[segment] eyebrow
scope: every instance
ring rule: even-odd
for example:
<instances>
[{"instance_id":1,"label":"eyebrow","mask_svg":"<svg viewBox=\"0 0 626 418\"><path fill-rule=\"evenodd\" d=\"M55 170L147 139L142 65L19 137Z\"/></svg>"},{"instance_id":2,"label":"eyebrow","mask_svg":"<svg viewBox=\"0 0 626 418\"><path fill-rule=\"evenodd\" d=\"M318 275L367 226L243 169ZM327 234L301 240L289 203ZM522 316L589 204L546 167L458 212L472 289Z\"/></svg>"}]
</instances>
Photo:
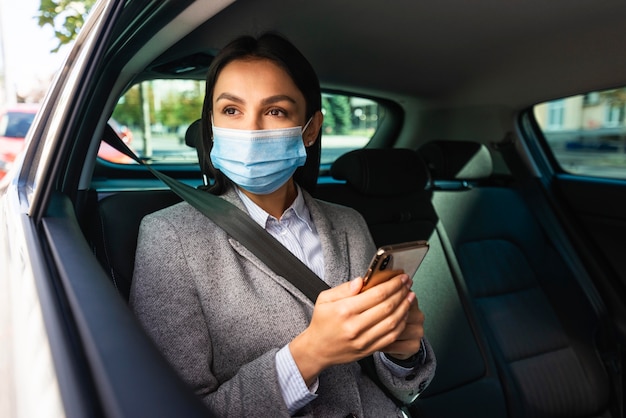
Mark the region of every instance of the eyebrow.
<instances>
[{"instance_id":1,"label":"eyebrow","mask_svg":"<svg viewBox=\"0 0 626 418\"><path fill-rule=\"evenodd\" d=\"M291 103L296 104L296 100L291 97L287 95L274 95L276 96L271 96L263 99L261 103L264 105L274 104L283 101L287 101ZM239 103L245 103L245 100L237 96L233 95L229 93L222 93L216 98L216 102L223 100L230 100Z\"/></svg>"},{"instance_id":2,"label":"eyebrow","mask_svg":"<svg viewBox=\"0 0 626 418\"><path fill-rule=\"evenodd\" d=\"M275 103L283 101L287 101L291 103L296 104L296 100L291 97L287 95L276 95L264 99L262 100L262 104L266 105Z\"/></svg>"},{"instance_id":3,"label":"eyebrow","mask_svg":"<svg viewBox=\"0 0 626 418\"><path fill-rule=\"evenodd\" d=\"M221 100L230 100L235 102L242 103L244 102L244 100L234 95L227 93L222 93L216 98L216 102L220 101Z\"/></svg>"}]
</instances>

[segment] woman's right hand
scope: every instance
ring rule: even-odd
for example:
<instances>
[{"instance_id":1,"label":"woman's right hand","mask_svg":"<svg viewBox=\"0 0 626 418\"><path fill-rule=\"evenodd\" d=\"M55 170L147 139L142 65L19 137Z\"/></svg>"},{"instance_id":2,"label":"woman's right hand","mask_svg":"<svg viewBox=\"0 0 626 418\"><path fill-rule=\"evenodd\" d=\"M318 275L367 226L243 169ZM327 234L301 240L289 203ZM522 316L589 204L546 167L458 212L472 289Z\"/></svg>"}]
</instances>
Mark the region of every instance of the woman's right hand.
<instances>
[{"instance_id":1,"label":"woman's right hand","mask_svg":"<svg viewBox=\"0 0 626 418\"><path fill-rule=\"evenodd\" d=\"M331 289L321 292L317 300L309 327L294 339L289 345L291 353L307 385L311 386L323 370L331 366L356 361L393 343L404 330L410 306L415 296L410 290L410 278L405 274L401 274L365 292L359 293L364 283L361 277Z\"/></svg>"}]
</instances>

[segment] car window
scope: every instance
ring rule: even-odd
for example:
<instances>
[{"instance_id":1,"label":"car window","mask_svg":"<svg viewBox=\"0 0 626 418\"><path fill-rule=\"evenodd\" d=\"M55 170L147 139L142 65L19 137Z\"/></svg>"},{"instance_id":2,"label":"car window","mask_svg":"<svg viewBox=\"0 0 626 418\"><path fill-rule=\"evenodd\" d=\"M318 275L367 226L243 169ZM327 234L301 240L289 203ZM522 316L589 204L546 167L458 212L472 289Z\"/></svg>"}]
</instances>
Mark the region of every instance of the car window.
<instances>
[{"instance_id":1,"label":"car window","mask_svg":"<svg viewBox=\"0 0 626 418\"><path fill-rule=\"evenodd\" d=\"M322 94L322 111L324 115L321 160L321 165L330 165L341 155L352 150L364 147L370 140L376 131L380 118L381 107L373 100L360 97L340 94Z\"/></svg>"},{"instance_id":2,"label":"car window","mask_svg":"<svg viewBox=\"0 0 626 418\"><path fill-rule=\"evenodd\" d=\"M120 98L115 108L110 122L118 134L139 156L153 164L197 164L197 155L195 149L185 144L185 133L188 126L194 121L200 118L205 91L205 81L189 80L154 80L134 85ZM321 165L329 165L339 156L351 150L364 147L370 140L378 127L382 109L377 102L369 99L349 95L324 93L322 97L322 111L324 115L321 161ZM112 149L107 153L103 152L103 145L99 157L113 163L133 163Z\"/></svg>"},{"instance_id":3,"label":"car window","mask_svg":"<svg viewBox=\"0 0 626 418\"><path fill-rule=\"evenodd\" d=\"M591 176L611 178L626 179L626 125L625 121L626 87L623 88L592 92L542 103L534 107L534 115L555 158L562 169L568 173Z\"/></svg>"},{"instance_id":4,"label":"car window","mask_svg":"<svg viewBox=\"0 0 626 418\"><path fill-rule=\"evenodd\" d=\"M113 126L120 136L120 132L125 133L125 142L142 158L154 164L163 163L177 163L184 164L197 163L195 148L185 145L185 133L188 126L194 121L201 117L202 104L204 96L204 81L190 80L153 80L134 85L119 100L113 112L112 117L118 127ZM116 162L108 158L104 157L107 161Z\"/></svg>"}]
</instances>

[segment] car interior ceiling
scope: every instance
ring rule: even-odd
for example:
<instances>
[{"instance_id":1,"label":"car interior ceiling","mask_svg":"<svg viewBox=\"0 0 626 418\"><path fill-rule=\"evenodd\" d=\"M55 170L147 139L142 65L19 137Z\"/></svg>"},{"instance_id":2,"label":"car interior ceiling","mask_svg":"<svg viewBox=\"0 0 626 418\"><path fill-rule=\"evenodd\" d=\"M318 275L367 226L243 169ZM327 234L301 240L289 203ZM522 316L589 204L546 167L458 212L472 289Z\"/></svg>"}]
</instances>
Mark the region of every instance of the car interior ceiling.
<instances>
[{"instance_id":1,"label":"car interior ceiling","mask_svg":"<svg viewBox=\"0 0 626 418\"><path fill-rule=\"evenodd\" d=\"M590 301L587 286L579 281L579 273L560 250L558 242L541 223L500 154L488 144L502 139L511 127L514 113L538 100L517 81L523 69L513 69L531 51L521 48L519 56L502 63L512 78L500 77L490 61L473 65L467 86L437 86L436 70L446 74L442 81L452 78L453 68L423 68L419 61L429 57L410 57L406 66L420 69L416 77L425 79L423 86L407 87L402 76L376 84L350 67L351 56L332 49L331 33L307 38L303 33L293 39L318 65L323 83L329 87L344 86L362 92L391 92L383 99L414 97L403 104L405 129L393 148L357 150L342 156L332 165L330 173L338 182L318 185L315 197L353 207L364 216L377 245L427 238L431 248L418 273L414 289L428 318L427 334L438 356L438 369L435 379L412 408L418 416L428 417L464 415L489 417L562 416L575 417L606 416L615 408L610 371L601 360L612 351L611 342L600 348L593 343L604 337L604 326ZM93 200L80 221L93 253L124 300L128 298L139 222L145 215L182 200L171 191L152 186L147 190L110 192L91 190ZM215 49L197 50L187 45L205 45L210 38L217 48L233 35L232 21L239 16L270 22L277 2L237 2L193 31L187 38L155 58L138 79L176 73L181 77L202 78ZM315 7L332 9L338 19L348 19L357 1L343 5L330 1L290 4L285 15L296 6L300 15ZM545 83L545 100L553 94L578 93L564 80L560 86ZM373 60L375 52L355 50L366 55L372 72L384 72L385 59ZM116 169L94 165L96 176L102 172L115 178ZM426 88L430 81L442 99L413 99L435 93ZM121 176L152 176L135 169L117 172ZM333 73L335 66L349 68L351 77ZM544 48L559 48L573 39L560 39ZM311 42L326 42L332 50L320 51ZM441 39L437 46L449 51L452 39ZM570 56L561 65L579 64L578 57ZM574 12L584 14L582 2L575 2ZM199 172L195 166L180 176L192 176ZM367 172L370 178L351 177L354 172ZM536 77L540 69L534 69L522 78ZM626 56L613 66L626 67ZM419 22L438 33L425 18ZM463 6L459 4L458 14L470 13ZM328 53L334 60L322 60L321 53ZM290 34L291 23L279 28ZM119 79L118 90L129 81ZM602 34L613 34L611 25ZM382 2L377 12L385 14ZM463 20L458 15L449 24ZM183 75L180 68L191 69ZM503 48L494 42L491 48ZM459 88L446 94L445 89Z\"/></svg>"}]
</instances>

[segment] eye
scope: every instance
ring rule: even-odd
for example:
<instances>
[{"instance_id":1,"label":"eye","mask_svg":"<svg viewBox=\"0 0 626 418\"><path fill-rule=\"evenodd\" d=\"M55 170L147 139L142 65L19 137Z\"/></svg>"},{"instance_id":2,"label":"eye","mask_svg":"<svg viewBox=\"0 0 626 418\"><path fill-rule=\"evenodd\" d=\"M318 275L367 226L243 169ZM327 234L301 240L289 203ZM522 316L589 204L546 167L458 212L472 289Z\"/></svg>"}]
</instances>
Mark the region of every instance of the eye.
<instances>
[{"instance_id":1,"label":"eye","mask_svg":"<svg viewBox=\"0 0 626 418\"><path fill-rule=\"evenodd\" d=\"M237 109L236 109L232 107L227 107L222 110L223 115L224 114L229 115L234 115L238 113Z\"/></svg>"},{"instance_id":2,"label":"eye","mask_svg":"<svg viewBox=\"0 0 626 418\"><path fill-rule=\"evenodd\" d=\"M273 108L268 111L268 115L273 116L286 116L287 114L284 110L277 108Z\"/></svg>"}]
</instances>

